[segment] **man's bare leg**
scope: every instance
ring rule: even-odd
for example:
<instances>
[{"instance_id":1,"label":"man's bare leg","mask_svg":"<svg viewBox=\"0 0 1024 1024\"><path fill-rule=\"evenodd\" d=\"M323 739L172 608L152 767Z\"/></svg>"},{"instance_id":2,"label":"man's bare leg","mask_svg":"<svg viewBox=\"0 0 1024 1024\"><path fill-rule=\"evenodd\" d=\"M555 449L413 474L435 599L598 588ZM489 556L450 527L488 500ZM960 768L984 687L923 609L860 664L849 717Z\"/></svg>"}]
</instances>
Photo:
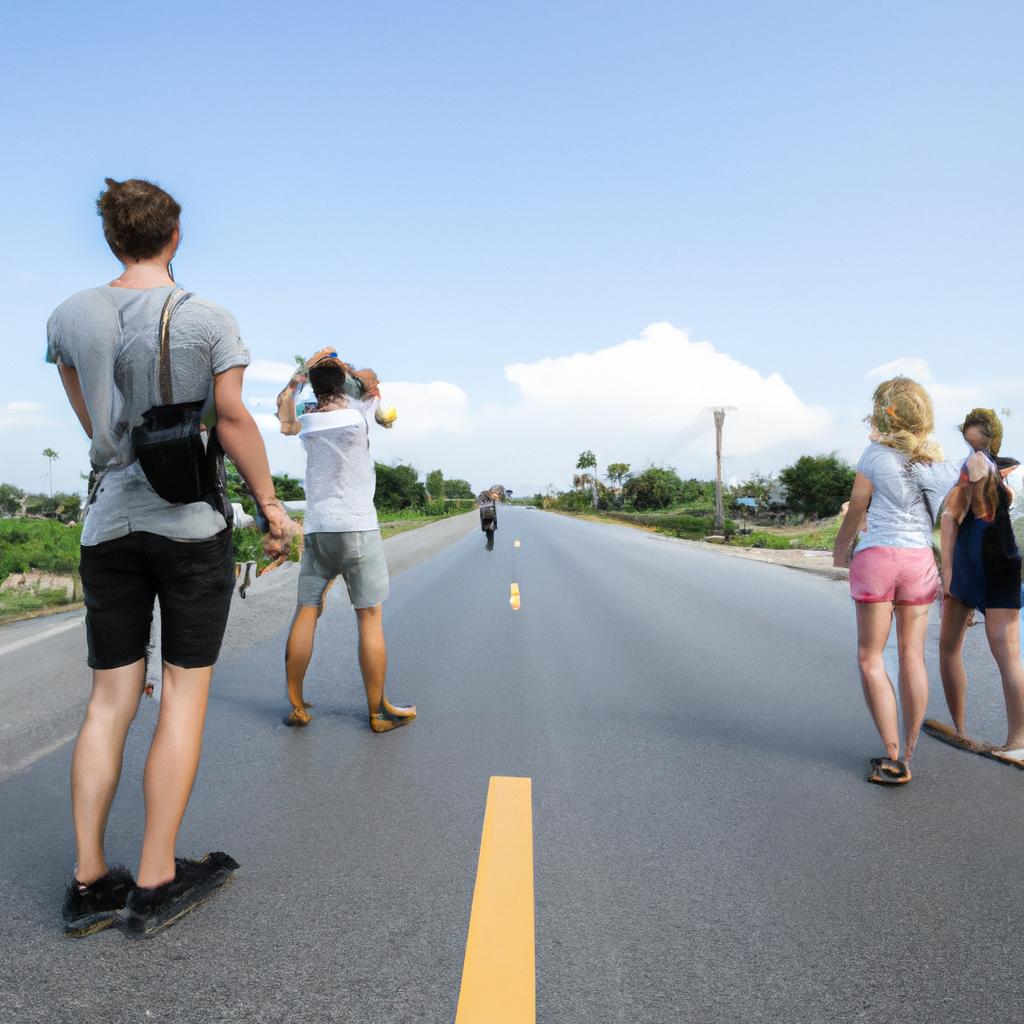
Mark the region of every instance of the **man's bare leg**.
<instances>
[{"instance_id":1,"label":"man's bare leg","mask_svg":"<svg viewBox=\"0 0 1024 1024\"><path fill-rule=\"evenodd\" d=\"M76 837L77 862L76 877L79 882L90 884L108 871L104 850L104 836L110 810L120 779L125 741L143 692L145 661L141 659L129 665L111 670L94 670L92 692L84 721L77 739L72 760L71 779L72 808Z\"/></svg>"},{"instance_id":2,"label":"man's bare leg","mask_svg":"<svg viewBox=\"0 0 1024 1024\"><path fill-rule=\"evenodd\" d=\"M286 662L287 692L292 708L287 720L290 724L305 725L311 721L303 695L304 679L312 656L316 626L325 605L321 602L320 606L300 606L296 609L286 646Z\"/></svg>"},{"instance_id":3,"label":"man's bare leg","mask_svg":"<svg viewBox=\"0 0 1024 1024\"><path fill-rule=\"evenodd\" d=\"M355 609L357 619L359 639L358 655L366 696L369 715L381 712L387 666L387 653L383 630L382 603L369 608Z\"/></svg>"},{"instance_id":4,"label":"man's bare leg","mask_svg":"<svg viewBox=\"0 0 1024 1024\"><path fill-rule=\"evenodd\" d=\"M175 877L175 844L199 764L212 667L187 669L164 662L159 718L144 772L146 822L137 885L147 888L155 887Z\"/></svg>"},{"instance_id":5,"label":"man's bare leg","mask_svg":"<svg viewBox=\"0 0 1024 1024\"><path fill-rule=\"evenodd\" d=\"M1021 662L1020 641L1020 613L1014 609L988 609L985 614L985 625L991 651L1000 671L1007 714L1007 736L1004 749L1018 749L1024 746L1024 666Z\"/></svg>"},{"instance_id":6,"label":"man's bare leg","mask_svg":"<svg viewBox=\"0 0 1024 1024\"><path fill-rule=\"evenodd\" d=\"M963 645L971 610L956 598L946 597L943 603L939 643L941 680L946 700L957 736L966 737L966 693L968 681L962 655Z\"/></svg>"},{"instance_id":7,"label":"man's bare leg","mask_svg":"<svg viewBox=\"0 0 1024 1024\"><path fill-rule=\"evenodd\" d=\"M412 721L416 716L415 706L396 706L391 704L384 695L384 687L387 669L387 653L383 629L382 605L378 604L369 608L355 609L359 634L359 660L372 728L378 732L388 731Z\"/></svg>"}]
</instances>

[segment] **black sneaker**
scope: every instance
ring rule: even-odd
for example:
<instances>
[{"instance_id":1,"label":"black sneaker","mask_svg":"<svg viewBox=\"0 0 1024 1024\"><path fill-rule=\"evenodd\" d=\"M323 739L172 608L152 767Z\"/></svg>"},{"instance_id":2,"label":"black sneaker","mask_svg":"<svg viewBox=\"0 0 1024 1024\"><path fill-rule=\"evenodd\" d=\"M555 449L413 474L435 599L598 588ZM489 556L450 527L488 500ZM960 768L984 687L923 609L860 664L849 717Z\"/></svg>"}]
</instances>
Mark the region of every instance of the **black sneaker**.
<instances>
[{"instance_id":1,"label":"black sneaker","mask_svg":"<svg viewBox=\"0 0 1024 1024\"><path fill-rule=\"evenodd\" d=\"M174 879L162 885L151 888L135 887L122 910L117 914L116 925L127 937L139 939L151 937L169 926L202 903L216 889L225 883L239 864L227 854L218 851L209 853L199 860L176 858L176 873Z\"/></svg>"},{"instance_id":2,"label":"black sneaker","mask_svg":"<svg viewBox=\"0 0 1024 1024\"><path fill-rule=\"evenodd\" d=\"M128 870L123 867L113 867L104 875L85 886L76 879L67 888L62 910L65 925L64 934L70 937L83 937L102 930L113 924L118 911L124 907L135 885Z\"/></svg>"}]
</instances>

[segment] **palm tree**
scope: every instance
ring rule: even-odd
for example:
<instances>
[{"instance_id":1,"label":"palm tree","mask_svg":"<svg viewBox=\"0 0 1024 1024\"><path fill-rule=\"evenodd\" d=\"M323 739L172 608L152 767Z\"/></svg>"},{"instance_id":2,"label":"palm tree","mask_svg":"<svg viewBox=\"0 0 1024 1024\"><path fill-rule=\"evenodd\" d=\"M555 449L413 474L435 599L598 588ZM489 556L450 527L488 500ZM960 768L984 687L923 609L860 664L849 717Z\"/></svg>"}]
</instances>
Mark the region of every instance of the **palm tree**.
<instances>
[{"instance_id":1,"label":"palm tree","mask_svg":"<svg viewBox=\"0 0 1024 1024\"><path fill-rule=\"evenodd\" d=\"M60 458L59 453L48 447L43 450L42 454L44 458L48 459L48 477L50 498L53 498L52 473L52 462Z\"/></svg>"},{"instance_id":2,"label":"palm tree","mask_svg":"<svg viewBox=\"0 0 1024 1024\"><path fill-rule=\"evenodd\" d=\"M597 504L596 475L597 460L596 456L592 450L587 450L581 453L576 464L576 468L582 470L595 469L591 482L592 486L592 494L593 506L596 510Z\"/></svg>"}]
</instances>

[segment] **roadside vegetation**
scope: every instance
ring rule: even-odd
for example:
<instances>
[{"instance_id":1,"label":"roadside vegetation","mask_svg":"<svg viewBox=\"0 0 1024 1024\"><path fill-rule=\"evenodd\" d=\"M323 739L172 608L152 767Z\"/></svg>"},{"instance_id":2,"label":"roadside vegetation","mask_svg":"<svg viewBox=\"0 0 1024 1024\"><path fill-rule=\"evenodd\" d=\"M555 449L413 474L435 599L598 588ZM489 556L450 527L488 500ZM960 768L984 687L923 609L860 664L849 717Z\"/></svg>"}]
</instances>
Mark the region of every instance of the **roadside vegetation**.
<instances>
[{"instance_id":1,"label":"roadside vegetation","mask_svg":"<svg viewBox=\"0 0 1024 1024\"><path fill-rule=\"evenodd\" d=\"M0 586L11 574L32 572L76 577L79 563L81 496L61 493L30 494L12 484L0 483ZM414 466L402 463L392 466L376 463L377 487L375 502L384 538L475 508L474 492L466 480L446 480L439 469L428 474L424 484ZM77 606L59 590L20 587L16 590L0 591L0 622L21 618L46 609ZM233 530L233 542L236 562L254 561L261 570L270 562L263 552L260 532L253 527ZM254 502L236 468L227 460L228 499L241 505L251 516L255 510ZM305 500L302 482L283 473L273 476L277 496L286 501ZM289 558L296 562L301 556L301 540L294 544ZM50 467L60 455L47 448ZM303 513L293 513L295 519L302 521Z\"/></svg>"},{"instance_id":2,"label":"roadside vegetation","mask_svg":"<svg viewBox=\"0 0 1024 1024\"><path fill-rule=\"evenodd\" d=\"M11 575L35 571L47 574L73 576L77 573L81 527L77 525L69 525L53 519L7 518L0 520L0 585ZM68 599L64 590L48 589L20 589L16 590L0 590L0 623L23 617L50 607L71 607L76 602Z\"/></svg>"},{"instance_id":3,"label":"roadside vegetation","mask_svg":"<svg viewBox=\"0 0 1024 1024\"><path fill-rule=\"evenodd\" d=\"M749 479L723 489L724 521L720 535L728 545L770 549L831 550L839 527L839 513L851 490L855 470L834 453L804 456L774 476L755 473ZM603 476L598 473L596 456L589 450L580 454L570 489L560 492L549 486L547 494L535 494L529 502L537 507L564 513L615 520L680 538L700 540L715 534L715 481L682 477L673 466L649 466L635 474L628 463L609 463Z\"/></svg>"},{"instance_id":4,"label":"roadside vegetation","mask_svg":"<svg viewBox=\"0 0 1024 1024\"><path fill-rule=\"evenodd\" d=\"M392 466L376 462L376 486L375 501L382 534L384 538L425 525L436 520L471 510L475 505L472 488L466 480L445 480L441 470L431 471L423 482L417 469L405 462ZM263 552L260 534L255 528L240 528L233 531L236 561L255 561L260 570L270 563ZM226 464L229 500L237 502L251 515L256 507L236 468L228 460ZM300 501L306 498L301 482L284 474L273 476L277 496L285 501ZM298 561L301 556L301 540L293 545L289 560ZM301 520L303 515L295 513L294 518Z\"/></svg>"}]
</instances>

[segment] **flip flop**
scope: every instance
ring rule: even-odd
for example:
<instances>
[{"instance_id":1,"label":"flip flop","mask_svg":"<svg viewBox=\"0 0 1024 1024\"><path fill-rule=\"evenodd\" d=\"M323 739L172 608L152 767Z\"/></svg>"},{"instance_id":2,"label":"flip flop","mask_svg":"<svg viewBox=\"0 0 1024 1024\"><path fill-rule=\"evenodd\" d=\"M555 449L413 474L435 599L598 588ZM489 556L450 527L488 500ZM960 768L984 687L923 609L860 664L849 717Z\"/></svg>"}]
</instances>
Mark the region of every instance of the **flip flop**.
<instances>
[{"instance_id":1,"label":"flip flop","mask_svg":"<svg viewBox=\"0 0 1024 1024\"><path fill-rule=\"evenodd\" d=\"M904 762L885 758L876 758L871 760L871 770L866 778L868 782L881 785L902 785L911 781L912 775Z\"/></svg>"},{"instance_id":2,"label":"flip flop","mask_svg":"<svg viewBox=\"0 0 1024 1024\"><path fill-rule=\"evenodd\" d=\"M871 759L869 763L873 769L879 770L887 774L897 776L901 774L902 770L901 762L895 760L887 757L877 757Z\"/></svg>"}]
</instances>

